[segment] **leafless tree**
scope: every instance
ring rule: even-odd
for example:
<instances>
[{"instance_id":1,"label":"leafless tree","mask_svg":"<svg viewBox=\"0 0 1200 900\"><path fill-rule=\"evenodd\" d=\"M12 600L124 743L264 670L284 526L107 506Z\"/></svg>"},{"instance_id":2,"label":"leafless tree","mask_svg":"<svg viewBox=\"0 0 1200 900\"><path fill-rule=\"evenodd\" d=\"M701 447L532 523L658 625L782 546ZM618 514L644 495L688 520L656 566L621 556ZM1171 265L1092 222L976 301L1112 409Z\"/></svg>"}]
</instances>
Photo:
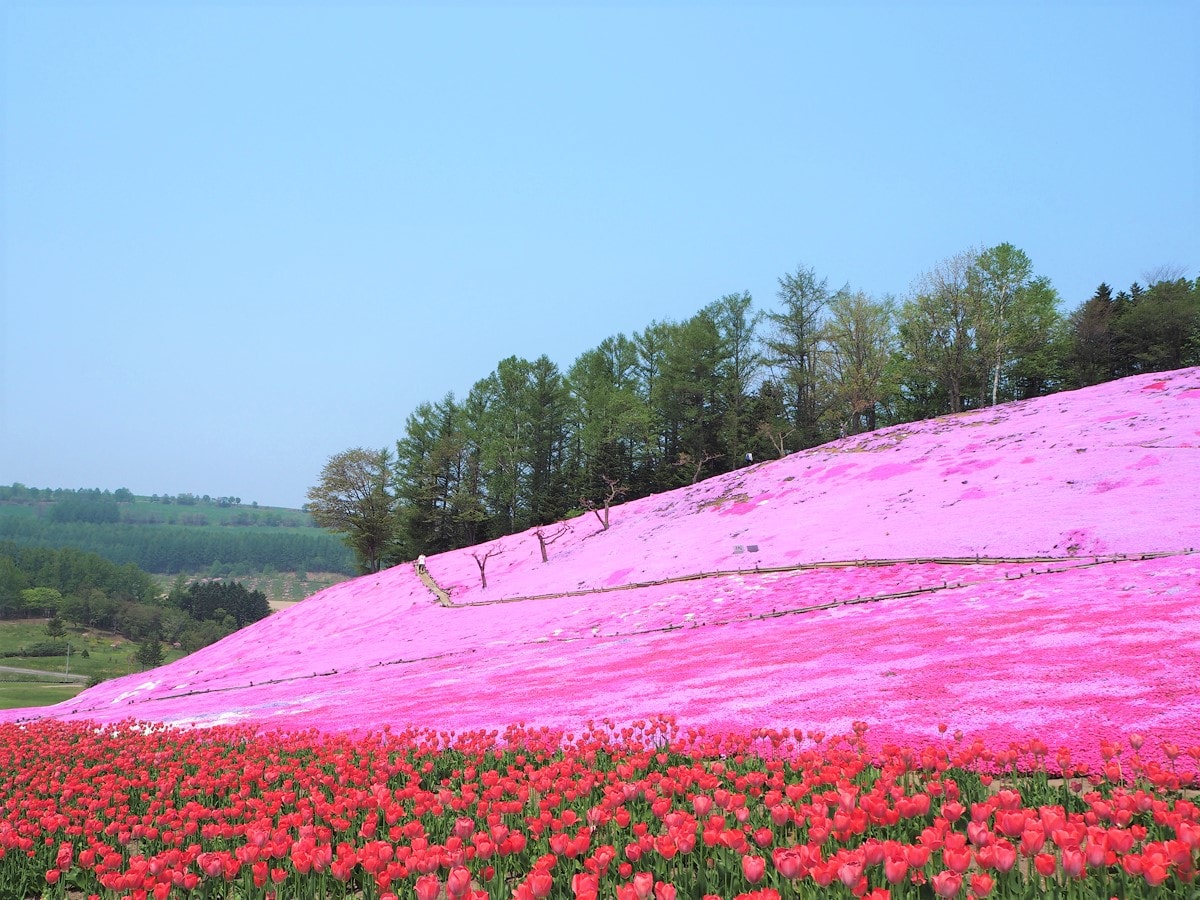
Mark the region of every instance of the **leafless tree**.
<instances>
[{"instance_id":1,"label":"leafless tree","mask_svg":"<svg viewBox=\"0 0 1200 900\"><path fill-rule=\"evenodd\" d=\"M609 514L611 505L614 500L626 493L627 488L620 485L617 479L606 476L601 476L607 487L607 491L603 501L603 516L600 510L592 500L585 498L581 498L581 505L595 514L600 522L603 531L609 528Z\"/></svg>"},{"instance_id":2,"label":"leafless tree","mask_svg":"<svg viewBox=\"0 0 1200 900\"><path fill-rule=\"evenodd\" d=\"M708 462L721 458L721 454L704 452L699 460L695 459L690 453L681 452L675 466L681 467L692 466L693 470L692 485L698 481L701 472Z\"/></svg>"},{"instance_id":3,"label":"leafless tree","mask_svg":"<svg viewBox=\"0 0 1200 900\"><path fill-rule=\"evenodd\" d=\"M781 459L787 455L786 442L787 437L794 433L795 429L790 427L779 427L769 422L762 422L758 428L758 433L768 439Z\"/></svg>"},{"instance_id":4,"label":"leafless tree","mask_svg":"<svg viewBox=\"0 0 1200 900\"><path fill-rule=\"evenodd\" d=\"M548 562L547 546L553 543L572 530L568 524L562 523L555 530L549 531L543 526L536 529L534 533L538 540L541 554L542 562Z\"/></svg>"},{"instance_id":5,"label":"leafless tree","mask_svg":"<svg viewBox=\"0 0 1200 900\"><path fill-rule=\"evenodd\" d=\"M480 572L481 584L482 589L487 590L487 583L485 571L488 560L493 557L503 554L505 550L501 545L497 544L486 551L481 557L477 551L472 551L472 556L475 560L478 566Z\"/></svg>"},{"instance_id":6,"label":"leafless tree","mask_svg":"<svg viewBox=\"0 0 1200 900\"><path fill-rule=\"evenodd\" d=\"M1177 263L1166 263L1147 270L1142 274L1143 282L1149 287L1161 282L1174 282L1186 276L1188 271L1186 267Z\"/></svg>"}]
</instances>

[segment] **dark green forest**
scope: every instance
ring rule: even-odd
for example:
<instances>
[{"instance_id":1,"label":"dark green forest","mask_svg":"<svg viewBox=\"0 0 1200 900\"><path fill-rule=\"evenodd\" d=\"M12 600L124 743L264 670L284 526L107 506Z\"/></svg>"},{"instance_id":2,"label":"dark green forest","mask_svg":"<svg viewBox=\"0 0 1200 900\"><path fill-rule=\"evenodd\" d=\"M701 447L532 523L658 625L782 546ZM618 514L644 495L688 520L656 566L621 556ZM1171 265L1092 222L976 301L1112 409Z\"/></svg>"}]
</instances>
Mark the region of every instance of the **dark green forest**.
<instances>
[{"instance_id":1,"label":"dark green forest","mask_svg":"<svg viewBox=\"0 0 1200 900\"><path fill-rule=\"evenodd\" d=\"M120 634L134 641L168 641L190 651L213 642L246 625L266 617L270 611L266 595L235 582L201 581L188 584L182 576L164 599L152 576L131 564L117 565L95 554L72 548L26 547L0 541L0 619L48 618L48 636L61 638L63 621L84 628L100 628ZM33 655L61 655L66 649L49 640L43 648L53 652Z\"/></svg>"},{"instance_id":2,"label":"dark green forest","mask_svg":"<svg viewBox=\"0 0 1200 900\"><path fill-rule=\"evenodd\" d=\"M238 498L212 498L189 495L137 498L126 490L39 488L16 484L0 487L0 540L31 547L72 547L98 555L116 564L131 564L148 572L167 574L218 571L245 574L268 569L351 573L353 558L341 540L316 527L309 516L301 511L241 506Z\"/></svg>"},{"instance_id":3,"label":"dark green forest","mask_svg":"<svg viewBox=\"0 0 1200 900\"><path fill-rule=\"evenodd\" d=\"M834 286L804 266L779 278L774 309L757 309L749 293L723 295L684 321L652 322L638 333L609 335L562 370L547 357L503 359L461 399L451 394L418 405L393 448L348 450L331 458L309 494L309 510L319 524L343 534L364 571L421 554L453 549L694 482L735 468L877 428L1085 386L1130 375L1200 364L1200 283L1166 271L1119 292L1104 284L1069 314L1062 314L1059 294L1019 248L1005 244L955 255L923 274L903 301Z\"/></svg>"}]
</instances>

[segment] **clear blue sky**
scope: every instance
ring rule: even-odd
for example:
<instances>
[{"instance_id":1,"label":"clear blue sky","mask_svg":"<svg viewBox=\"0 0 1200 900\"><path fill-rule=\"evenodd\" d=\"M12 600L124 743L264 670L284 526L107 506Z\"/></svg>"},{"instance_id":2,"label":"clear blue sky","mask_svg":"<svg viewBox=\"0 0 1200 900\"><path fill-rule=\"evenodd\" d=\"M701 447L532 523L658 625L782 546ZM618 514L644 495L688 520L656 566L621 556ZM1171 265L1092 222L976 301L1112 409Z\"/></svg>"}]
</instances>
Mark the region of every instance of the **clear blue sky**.
<instances>
[{"instance_id":1,"label":"clear blue sky","mask_svg":"<svg viewBox=\"0 0 1200 900\"><path fill-rule=\"evenodd\" d=\"M803 263L834 284L903 297L923 271L966 248L1008 241L1023 249L1072 310L1103 280L1119 288L1166 264L1196 276L1200 263L1200 3L1144 0L1134 3L871 3L430 5L8 3L3 12L0 352L0 483L238 496L264 504L299 506L329 455L352 446L391 447L417 403L464 392L504 357L548 355L562 367L607 336L689 316L722 294L750 290L758 308L773 308L778 277Z\"/></svg>"}]
</instances>

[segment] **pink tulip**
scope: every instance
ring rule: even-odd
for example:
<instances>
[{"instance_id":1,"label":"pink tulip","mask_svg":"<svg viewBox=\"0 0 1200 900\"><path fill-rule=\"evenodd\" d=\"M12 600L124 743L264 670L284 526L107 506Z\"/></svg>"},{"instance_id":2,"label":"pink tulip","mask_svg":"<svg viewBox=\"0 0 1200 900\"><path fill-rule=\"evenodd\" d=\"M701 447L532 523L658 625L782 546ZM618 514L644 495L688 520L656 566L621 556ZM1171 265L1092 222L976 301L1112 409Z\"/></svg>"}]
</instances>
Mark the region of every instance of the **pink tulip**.
<instances>
[{"instance_id":1,"label":"pink tulip","mask_svg":"<svg viewBox=\"0 0 1200 900\"><path fill-rule=\"evenodd\" d=\"M749 883L754 884L758 883L764 877L766 864L766 860L762 857L750 855L743 855L741 859L741 865L744 876Z\"/></svg>"}]
</instances>

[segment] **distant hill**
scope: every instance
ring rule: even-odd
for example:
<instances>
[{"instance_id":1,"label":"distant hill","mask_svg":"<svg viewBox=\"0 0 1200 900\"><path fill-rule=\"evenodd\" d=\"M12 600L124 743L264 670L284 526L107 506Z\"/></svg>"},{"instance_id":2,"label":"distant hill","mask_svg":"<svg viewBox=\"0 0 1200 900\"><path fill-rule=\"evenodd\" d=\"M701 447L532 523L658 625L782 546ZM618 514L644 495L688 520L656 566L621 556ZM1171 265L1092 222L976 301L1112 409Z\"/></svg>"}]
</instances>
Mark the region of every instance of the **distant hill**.
<instances>
[{"instance_id":1,"label":"distant hill","mask_svg":"<svg viewBox=\"0 0 1200 900\"><path fill-rule=\"evenodd\" d=\"M0 487L0 540L23 546L72 547L97 554L118 564L132 563L153 573L208 572L215 575L248 574L265 570L338 572L348 574L354 571L352 554L339 538L316 527L307 514L300 510L242 505L237 498L190 495L142 497L125 490L80 490L31 488L16 484Z\"/></svg>"},{"instance_id":2,"label":"distant hill","mask_svg":"<svg viewBox=\"0 0 1200 900\"><path fill-rule=\"evenodd\" d=\"M252 722L345 731L412 724L440 729L499 728L518 722L570 730L589 720L629 723L665 712L682 726L712 730L768 727L847 732L855 719L870 722L872 741L938 740L940 724L1004 748L1008 741L1050 735L1082 759L1097 759L1098 741L1139 731L1153 744L1200 745L1200 556L1200 369L1184 369L862 434L613 508L608 529L592 514L544 531L548 562L533 531L429 558L427 585L410 564L342 583L169 666L98 686L51 710L4 713L3 717L137 718L174 723Z\"/></svg>"}]
</instances>

